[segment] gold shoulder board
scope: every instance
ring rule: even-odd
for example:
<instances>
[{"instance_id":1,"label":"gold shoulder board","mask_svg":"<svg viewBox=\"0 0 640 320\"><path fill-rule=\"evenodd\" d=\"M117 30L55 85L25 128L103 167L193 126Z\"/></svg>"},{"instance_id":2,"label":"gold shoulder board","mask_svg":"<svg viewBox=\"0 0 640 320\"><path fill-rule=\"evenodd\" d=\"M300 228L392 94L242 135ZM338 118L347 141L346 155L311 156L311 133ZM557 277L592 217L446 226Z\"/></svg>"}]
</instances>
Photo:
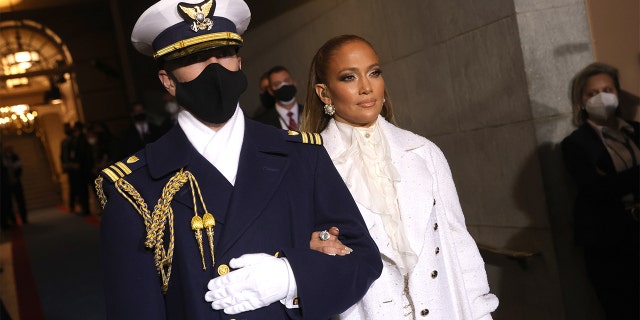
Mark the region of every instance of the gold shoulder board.
<instances>
[{"instance_id":1,"label":"gold shoulder board","mask_svg":"<svg viewBox=\"0 0 640 320\"><path fill-rule=\"evenodd\" d=\"M287 140L291 142L295 142L307 144L322 145L322 136L318 133L313 133L301 131L297 131L289 130L287 132L288 136Z\"/></svg>"},{"instance_id":2,"label":"gold shoulder board","mask_svg":"<svg viewBox=\"0 0 640 320\"><path fill-rule=\"evenodd\" d=\"M144 161L141 161L135 154L125 160L117 162L105 168L101 171L100 175L107 179L113 183L126 176L130 174L137 169L144 165Z\"/></svg>"}]
</instances>

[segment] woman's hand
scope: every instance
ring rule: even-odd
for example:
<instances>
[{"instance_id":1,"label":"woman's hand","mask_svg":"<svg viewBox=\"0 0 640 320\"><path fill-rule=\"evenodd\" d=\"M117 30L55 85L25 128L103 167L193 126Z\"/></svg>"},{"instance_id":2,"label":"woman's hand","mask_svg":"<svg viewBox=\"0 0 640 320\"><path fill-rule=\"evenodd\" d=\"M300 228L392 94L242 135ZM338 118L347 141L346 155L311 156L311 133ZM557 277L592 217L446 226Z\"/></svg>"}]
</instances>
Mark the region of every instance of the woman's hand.
<instances>
[{"instance_id":1,"label":"woman's hand","mask_svg":"<svg viewBox=\"0 0 640 320\"><path fill-rule=\"evenodd\" d=\"M325 254L332 255L344 256L351 253L353 250L345 245L338 239L339 231L338 227L332 227L327 230L329 234L329 238L327 240L323 240L319 237L322 231L316 231L311 234L310 245L310 249L325 253Z\"/></svg>"}]
</instances>

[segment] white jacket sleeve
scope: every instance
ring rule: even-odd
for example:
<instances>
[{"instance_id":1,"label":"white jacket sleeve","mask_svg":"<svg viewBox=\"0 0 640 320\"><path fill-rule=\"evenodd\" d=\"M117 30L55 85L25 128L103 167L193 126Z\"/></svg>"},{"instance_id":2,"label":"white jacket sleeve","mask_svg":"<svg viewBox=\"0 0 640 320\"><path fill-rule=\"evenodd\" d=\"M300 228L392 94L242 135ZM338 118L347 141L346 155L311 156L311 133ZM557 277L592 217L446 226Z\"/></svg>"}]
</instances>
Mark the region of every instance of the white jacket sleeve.
<instances>
[{"instance_id":1,"label":"white jacket sleeve","mask_svg":"<svg viewBox=\"0 0 640 320\"><path fill-rule=\"evenodd\" d=\"M492 319L491 314L498 306L498 299L495 295L490 293L484 262L480 254L476 244L466 228L465 221L449 165L443 153L437 146L433 145L431 155L437 180L435 194L436 201L440 202L439 208L445 210L446 221L439 221L442 228L449 228L448 244L454 249L449 252L448 261L452 264L452 268L457 275L455 283L456 296L461 305L461 312L466 315L470 314L473 319Z\"/></svg>"}]
</instances>

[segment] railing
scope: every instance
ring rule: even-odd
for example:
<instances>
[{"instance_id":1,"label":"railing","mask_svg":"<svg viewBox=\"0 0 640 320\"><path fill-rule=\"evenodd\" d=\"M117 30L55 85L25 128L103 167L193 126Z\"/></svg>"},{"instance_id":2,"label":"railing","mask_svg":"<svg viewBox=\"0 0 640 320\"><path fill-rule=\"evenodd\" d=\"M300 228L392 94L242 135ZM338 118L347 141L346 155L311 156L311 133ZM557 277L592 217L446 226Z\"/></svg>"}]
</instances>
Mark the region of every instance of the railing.
<instances>
[{"instance_id":1,"label":"railing","mask_svg":"<svg viewBox=\"0 0 640 320\"><path fill-rule=\"evenodd\" d=\"M55 168L55 163L53 154L46 133L41 128L37 128L36 135L40 140L45 151L46 156L48 161L47 161L49 165L51 174L51 178L54 183L59 186L60 184L60 176L56 167Z\"/></svg>"},{"instance_id":2,"label":"railing","mask_svg":"<svg viewBox=\"0 0 640 320\"><path fill-rule=\"evenodd\" d=\"M528 267L532 258L541 255L541 252L535 252L521 251L504 248L498 248L478 243L478 247L481 252L486 252L503 256L516 261L521 268L526 270Z\"/></svg>"}]
</instances>

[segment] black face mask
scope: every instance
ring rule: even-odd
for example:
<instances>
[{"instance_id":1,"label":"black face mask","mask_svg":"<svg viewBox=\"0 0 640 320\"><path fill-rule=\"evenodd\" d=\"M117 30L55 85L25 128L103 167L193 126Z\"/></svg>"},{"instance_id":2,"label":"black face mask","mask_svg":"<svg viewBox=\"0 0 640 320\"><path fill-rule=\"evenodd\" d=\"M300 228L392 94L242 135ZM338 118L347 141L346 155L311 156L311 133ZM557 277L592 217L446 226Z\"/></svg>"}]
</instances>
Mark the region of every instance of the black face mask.
<instances>
[{"instance_id":1,"label":"black face mask","mask_svg":"<svg viewBox=\"0 0 640 320\"><path fill-rule=\"evenodd\" d=\"M212 63L207 66L196 78L191 81L185 82L176 82L176 99L179 105L180 105L199 119L208 123L219 124L226 122L233 116L240 96L246 89L248 85L246 76L241 70L235 71L231 71L216 63Z\"/></svg>"},{"instance_id":2,"label":"black face mask","mask_svg":"<svg viewBox=\"0 0 640 320\"><path fill-rule=\"evenodd\" d=\"M259 97L260 97L260 101L262 106L265 108L273 108L275 105L275 99L274 97L270 95L268 91L264 91L266 92L261 93Z\"/></svg>"},{"instance_id":3,"label":"black face mask","mask_svg":"<svg viewBox=\"0 0 640 320\"><path fill-rule=\"evenodd\" d=\"M287 102L293 99L295 96L297 92L297 88L293 85L284 85L278 89L274 92L274 96L276 100L280 101Z\"/></svg>"},{"instance_id":4,"label":"black face mask","mask_svg":"<svg viewBox=\"0 0 640 320\"><path fill-rule=\"evenodd\" d=\"M146 114L144 113L138 113L140 114L135 114L133 117L133 119L137 122L141 122L146 120Z\"/></svg>"}]
</instances>

